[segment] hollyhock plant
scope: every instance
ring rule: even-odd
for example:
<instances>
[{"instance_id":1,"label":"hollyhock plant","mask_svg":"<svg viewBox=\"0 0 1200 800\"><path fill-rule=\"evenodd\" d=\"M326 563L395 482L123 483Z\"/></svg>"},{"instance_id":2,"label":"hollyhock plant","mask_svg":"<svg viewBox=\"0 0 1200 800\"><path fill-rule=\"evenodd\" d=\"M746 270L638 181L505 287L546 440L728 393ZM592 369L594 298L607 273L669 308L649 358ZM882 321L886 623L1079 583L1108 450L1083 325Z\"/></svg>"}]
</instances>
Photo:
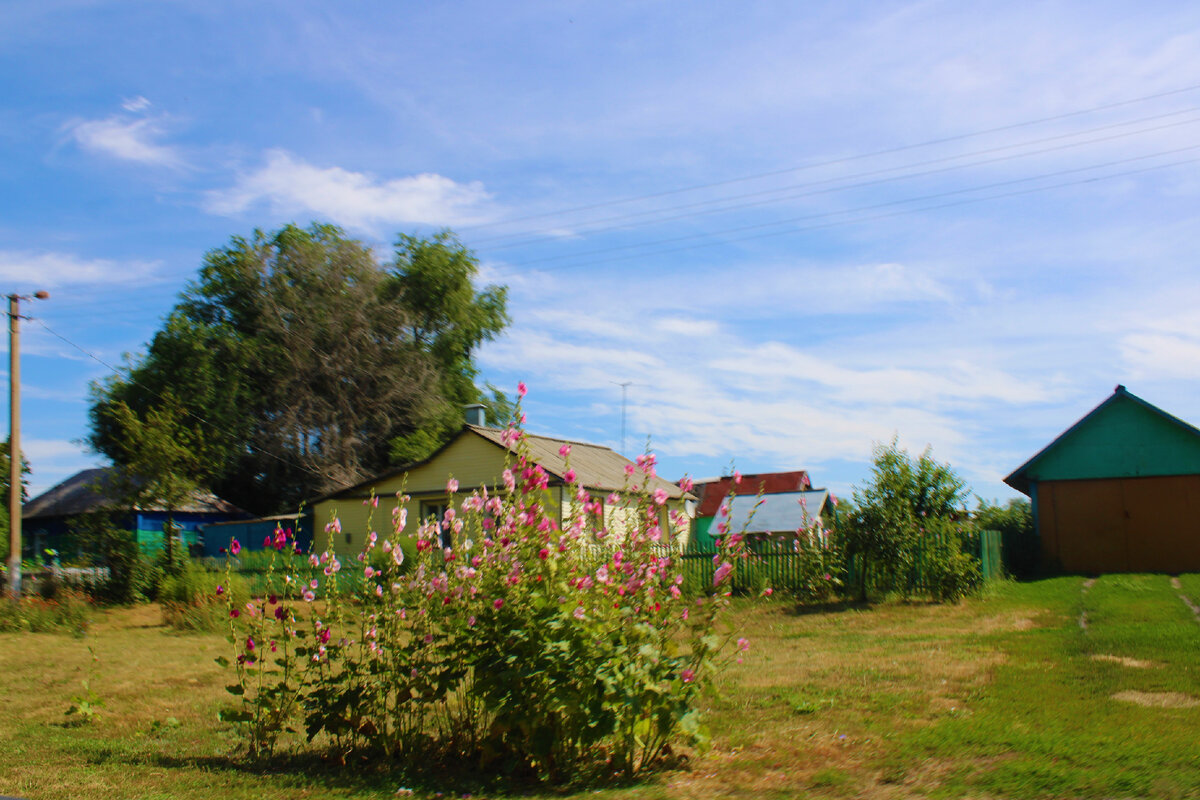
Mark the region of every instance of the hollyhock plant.
<instances>
[{"instance_id":1,"label":"hollyhock plant","mask_svg":"<svg viewBox=\"0 0 1200 800\"><path fill-rule=\"evenodd\" d=\"M744 542L724 547L711 585L687 593L677 543L667 533L669 495L654 476L655 457L647 453L627 468L626 487L601 501L576 487L559 494L548 471L532 459L520 427L507 427L503 439L515 449L495 489L484 487L469 493L452 478L445 485L452 504L438 517L407 531L401 492L389 529L365 541L352 593L339 590L338 520L326 524L324 550L310 558L275 550L290 592L269 586L278 601L254 600L258 613L229 619L232 642L277 642L272 659L237 660L238 682L229 688L241 702L223 718L239 724L253 753L267 753L291 730L304 731L291 746L329 747L343 759L401 759L414 763L436 756L561 783L613 771L629 777L654 766L678 743L703 746L707 739L696 702L734 640L718 623ZM578 477L568 464L559 474L571 485ZM562 444L558 455L568 460L571 446Z\"/></svg>"}]
</instances>

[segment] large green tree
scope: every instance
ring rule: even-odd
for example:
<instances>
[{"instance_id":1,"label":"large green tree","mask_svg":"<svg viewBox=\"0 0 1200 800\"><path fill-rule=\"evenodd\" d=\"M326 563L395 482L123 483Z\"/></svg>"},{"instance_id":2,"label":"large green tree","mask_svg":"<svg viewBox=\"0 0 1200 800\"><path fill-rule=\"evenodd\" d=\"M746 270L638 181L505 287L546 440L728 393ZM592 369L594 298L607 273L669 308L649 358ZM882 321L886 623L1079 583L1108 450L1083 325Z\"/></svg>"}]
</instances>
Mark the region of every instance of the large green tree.
<instances>
[{"instance_id":1,"label":"large green tree","mask_svg":"<svg viewBox=\"0 0 1200 800\"><path fill-rule=\"evenodd\" d=\"M397 240L384 294L405 312L407 336L430 356L438 372L439 390L432 402L428 421L423 427L392 439L391 450L393 460L402 463L423 459L462 425L462 406L468 403L483 402L492 422L503 424L511 415L512 407L504 394L488 384L488 395L481 396L475 382L478 375L472 356L478 346L499 334L508 323L506 287L489 286L477 291L478 263L474 256L450 231L442 231L427 239L401 234Z\"/></svg>"},{"instance_id":2,"label":"large green tree","mask_svg":"<svg viewBox=\"0 0 1200 800\"><path fill-rule=\"evenodd\" d=\"M480 400L472 356L477 345L499 332L507 321L503 288L473 289L478 267L473 255L447 232L428 240L402 236L394 263L381 265L371 250L332 225L314 224L304 229L292 225L270 234L259 231L207 253L196 281L188 287L143 357L130 363L124 373L94 388L91 444L119 464L131 461L115 411L122 404L143 421L170 396L179 400L182 421L204 434L211 488L231 502L258 513L288 510L313 495L360 480L390 464L395 441L411 441L432 449L445 437L450 407L461 421L461 404Z\"/></svg>"}]
</instances>

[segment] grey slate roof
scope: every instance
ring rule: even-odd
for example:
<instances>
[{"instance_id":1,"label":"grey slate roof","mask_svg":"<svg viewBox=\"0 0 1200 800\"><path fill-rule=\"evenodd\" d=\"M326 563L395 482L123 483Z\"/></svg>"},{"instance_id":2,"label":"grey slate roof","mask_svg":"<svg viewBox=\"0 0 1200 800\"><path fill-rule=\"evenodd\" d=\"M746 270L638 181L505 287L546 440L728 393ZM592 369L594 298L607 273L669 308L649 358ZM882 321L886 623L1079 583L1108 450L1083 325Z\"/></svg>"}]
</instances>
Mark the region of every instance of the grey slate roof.
<instances>
[{"instance_id":1,"label":"grey slate roof","mask_svg":"<svg viewBox=\"0 0 1200 800\"><path fill-rule=\"evenodd\" d=\"M28 520L42 518L75 515L97 510L113 502L113 468L93 468L81 471L27 502L23 507L22 518ZM173 510L182 513L215 513L228 514L241 513L240 509L206 491L197 491L180 507ZM134 510L151 511L166 511L164 507L153 506Z\"/></svg>"},{"instance_id":2,"label":"grey slate roof","mask_svg":"<svg viewBox=\"0 0 1200 800\"><path fill-rule=\"evenodd\" d=\"M734 496L730 502L729 524L731 532L761 533L793 532L801 528L810 526L823 511L829 501L829 492L824 488L809 491L765 494L760 497L749 495ZM724 519L718 515L716 521Z\"/></svg>"}]
</instances>

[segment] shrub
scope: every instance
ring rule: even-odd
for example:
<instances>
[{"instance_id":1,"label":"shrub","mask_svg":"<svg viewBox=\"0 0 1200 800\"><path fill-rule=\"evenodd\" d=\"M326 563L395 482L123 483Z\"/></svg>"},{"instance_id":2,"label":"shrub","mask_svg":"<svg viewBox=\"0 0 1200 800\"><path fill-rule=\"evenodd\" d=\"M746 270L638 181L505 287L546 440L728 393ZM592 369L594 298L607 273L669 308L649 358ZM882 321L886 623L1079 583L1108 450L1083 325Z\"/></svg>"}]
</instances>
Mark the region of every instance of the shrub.
<instances>
[{"instance_id":1,"label":"shrub","mask_svg":"<svg viewBox=\"0 0 1200 800\"><path fill-rule=\"evenodd\" d=\"M60 588L53 600L40 597L24 597L16 602L6 599L0 599L0 632L62 632L81 637L86 633L90 618L91 607L84 595L75 591Z\"/></svg>"},{"instance_id":2,"label":"shrub","mask_svg":"<svg viewBox=\"0 0 1200 800\"><path fill-rule=\"evenodd\" d=\"M84 550L93 554L94 565L108 568L108 578L89 587L93 597L102 602L126 604L152 597L161 578L161 569L141 554L133 533L118 524L116 511L99 510L80 515L73 520L71 533L80 543Z\"/></svg>"},{"instance_id":3,"label":"shrub","mask_svg":"<svg viewBox=\"0 0 1200 800\"><path fill-rule=\"evenodd\" d=\"M178 630L201 631L218 631L225 628L228 615L227 598L240 605L250 598L244 579L235 573L227 576L207 570L199 563L191 561L184 564L177 573L164 575L158 590L158 601L162 606L165 623Z\"/></svg>"},{"instance_id":4,"label":"shrub","mask_svg":"<svg viewBox=\"0 0 1200 800\"><path fill-rule=\"evenodd\" d=\"M935 520L928 523L924 539L925 545L921 561L922 577L926 590L935 599L941 602L957 602L976 590L982 579L979 561L973 554L964 551L965 542L964 529L954 522L946 520Z\"/></svg>"},{"instance_id":5,"label":"shrub","mask_svg":"<svg viewBox=\"0 0 1200 800\"><path fill-rule=\"evenodd\" d=\"M663 497L644 492L631 496L628 529L603 530L602 508L575 486L577 504L564 529L558 526L545 472L522 453L504 472L505 491L498 497L481 490L461 498L454 480L447 487L453 502L443 521L428 520L411 530L400 506L385 537L372 533L352 572L361 575L361 591L349 602L337 588L347 571L331 546L340 526L330 522L326 551L303 558L285 536L275 543L280 563L268 594L228 610L235 659L221 661L237 671L237 681L228 688L241 701L222 715L240 726L252 753L267 754L299 719L310 741L323 741L343 757L401 759L412 767L436 759L478 765L508 775L526 775L557 784L617 773L629 777L658 763L672 742L705 743L695 699L717 666L728 638L713 631L740 548L740 537L718 552L714 580L700 597L685 597L673 557L663 552L658 519ZM633 482L654 473L654 457L644 456ZM286 600L282 588L301 587L300 602ZM511 427L505 435L520 446L522 431ZM441 549L438 536L449 531L452 547Z\"/></svg>"},{"instance_id":6,"label":"shrub","mask_svg":"<svg viewBox=\"0 0 1200 800\"><path fill-rule=\"evenodd\" d=\"M971 525L962 507L968 492L964 481L947 465L934 461L928 449L915 460L893 440L889 445L875 447L871 479L865 486L855 488L852 501L839 516L838 537L844 546L847 562L853 569L860 596L865 599L869 590L880 593L897 593L906 597L924 591L939 599L948 591L953 596L963 584L971 584L970 571L961 558L962 536L959 527Z\"/></svg>"}]
</instances>

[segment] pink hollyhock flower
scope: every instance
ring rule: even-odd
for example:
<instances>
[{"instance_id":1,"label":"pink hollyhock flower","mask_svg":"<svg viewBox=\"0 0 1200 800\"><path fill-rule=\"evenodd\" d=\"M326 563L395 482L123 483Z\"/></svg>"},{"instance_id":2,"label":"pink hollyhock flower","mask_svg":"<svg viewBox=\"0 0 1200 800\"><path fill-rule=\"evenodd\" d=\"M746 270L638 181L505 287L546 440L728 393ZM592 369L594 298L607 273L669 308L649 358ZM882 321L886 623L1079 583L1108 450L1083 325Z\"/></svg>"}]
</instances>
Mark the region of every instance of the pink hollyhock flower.
<instances>
[{"instance_id":1,"label":"pink hollyhock flower","mask_svg":"<svg viewBox=\"0 0 1200 800\"><path fill-rule=\"evenodd\" d=\"M248 652L253 652L256 646L253 638L248 636L246 642L246 648Z\"/></svg>"},{"instance_id":2,"label":"pink hollyhock flower","mask_svg":"<svg viewBox=\"0 0 1200 800\"><path fill-rule=\"evenodd\" d=\"M726 561L721 563L715 571L713 579L713 585L718 586L725 581L725 580L733 570L733 566L730 562Z\"/></svg>"},{"instance_id":3,"label":"pink hollyhock flower","mask_svg":"<svg viewBox=\"0 0 1200 800\"><path fill-rule=\"evenodd\" d=\"M447 481L446 490L449 493L453 493L457 492L459 487L459 483L457 479L451 478Z\"/></svg>"},{"instance_id":4,"label":"pink hollyhock flower","mask_svg":"<svg viewBox=\"0 0 1200 800\"><path fill-rule=\"evenodd\" d=\"M739 485L742 481L742 474L738 471L734 470L734 483Z\"/></svg>"},{"instance_id":5,"label":"pink hollyhock flower","mask_svg":"<svg viewBox=\"0 0 1200 800\"><path fill-rule=\"evenodd\" d=\"M230 549L230 553L235 556L239 554L242 548L240 542L236 538L231 540Z\"/></svg>"},{"instance_id":6,"label":"pink hollyhock flower","mask_svg":"<svg viewBox=\"0 0 1200 800\"><path fill-rule=\"evenodd\" d=\"M568 483L575 483L577 475L574 469L567 469L563 476L564 480Z\"/></svg>"},{"instance_id":7,"label":"pink hollyhock flower","mask_svg":"<svg viewBox=\"0 0 1200 800\"><path fill-rule=\"evenodd\" d=\"M692 682L695 678L695 674L694 670L690 669L684 669L681 673L681 678L684 683L688 683Z\"/></svg>"},{"instance_id":8,"label":"pink hollyhock flower","mask_svg":"<svg viewBox=\"0 0 1200 800\"><path fill-rule=\"evenodd\" d=\"M285 618L286 614L284 607L280 605L275 610L274 615L277 620L281 621Z\"/></svg>"},{"instance_id":9,"label":"pink hollyhock flower","mask_svg":"<svg viewBox=\"0 0 1200 800\"><path fill-rule=\"evenodd\" d=\"M750 645L748 639L744 638L737 639L737 646L739 650L743 652L748 651Z\"/></svg>"},{"instance_id":10,"label":"pink hollyhock flower","mask_svg":"<svg viewBox=\"0 0 1200 800\"><path fill-rule=\"evenodd\" d=\"M660 506L665 504L668 498L668 494L666 490L661 488L656 488L653 494L655 504L660 505Z\"/></svg>"},{"instance_id":11,"label":"pink hollyhock flower","mask_svg":"<svg viewBox=\"0 0 1200 800\"><path fill-rule=\"evenodd\" d=\"M581 606L577 606L573 612L573 616L577 619L582 620L585 615L585 609Z\"/></svg>"},{"instance_id":12,"label":"pink hollyhock flower","mask_svg":"<svg viewBox=\"0 0 1200 800\"><path fill-rule=\"evenodd\" d=\"M494 609L499 610L504 604L504 600L498 597L493 603Z\"/></svg>"},{"instance_id":13,"label":"pink hollyhock flower","mask_svg":"<svg viewBox=\"0 0 1200 800\"><path fill-rule=\"evenodd\" d=\"M543 560L547 559L550 553L550 551L546 548L542 548L539 552L539 558Z\"/></svg>"},{"instance_id":14,"label":"pink hollyhock flower","mask_svg":"<svg viewBox=\"0 0 1200 800\"><path fill-rule=\"evenodd\" d=\"M634 475L635 468L633 464L626 464L624 468L625 475L630 476Z\"/></svg>"},{"instance_id":15,"label":"pink hollyhock flower","mask_svg":"<svg viewBox=\"0 0 1200 800\"><path fill-rule=\"evenodd\" d=\"M225 590L223 586L219 585L216 588L216 594L219 596L223 594Z\"/></svg>"},{"instance_id":16,"label":"pink hollyhock flower","mask_svg":"<svg viewBox=\"0 0 1200 800\"><path fill-rule=\"evenodd\" d=\"M473 616L469 616L467 622L468 626L473 627L476 623L476 617L472 615Z\"/></svg>"},{"instance_id":17,"label":"pink hollyhock flower","mask_svg":"<svg viewBox=\"0 0 1200 800\"><path fill-rule=\"evenodd\" d=\"M685 476L680 482L680 488L685 492L691 492L694 488L694 480L689 476Z\"/></svg>"},{"instance_id":18,"label":"pink hollyhock flower","mask_svg":"<svg viewBox=\"0 0 1200 800\"><path fill-rule=\"evenodd\" d=\"M518 396L521 398L525 397L527 393L527 389L526 384L521 380L518 384Z\"/></svg>"},{"instance_id":19,"label":"pink hollyhock flower","mask_svg":"<svg viewBox=\"0 0 1200 800\"><path fill-rule=\"evenodd\" d=\"M264 538L263 545L264 549L268 548L273 546L273 538L269 535Z\"/></svg>"},{"instance_id":20,"label":"pink hollyhock flower","mask_svg":"<svg viewBox=\"0 0 1200 800\"><path fill-rule=\"evenodd\" d=\"M571 444L563 444L559 449L559 455L564 459L568 457L571 451Z\"/></svg>"}]
</instances>

